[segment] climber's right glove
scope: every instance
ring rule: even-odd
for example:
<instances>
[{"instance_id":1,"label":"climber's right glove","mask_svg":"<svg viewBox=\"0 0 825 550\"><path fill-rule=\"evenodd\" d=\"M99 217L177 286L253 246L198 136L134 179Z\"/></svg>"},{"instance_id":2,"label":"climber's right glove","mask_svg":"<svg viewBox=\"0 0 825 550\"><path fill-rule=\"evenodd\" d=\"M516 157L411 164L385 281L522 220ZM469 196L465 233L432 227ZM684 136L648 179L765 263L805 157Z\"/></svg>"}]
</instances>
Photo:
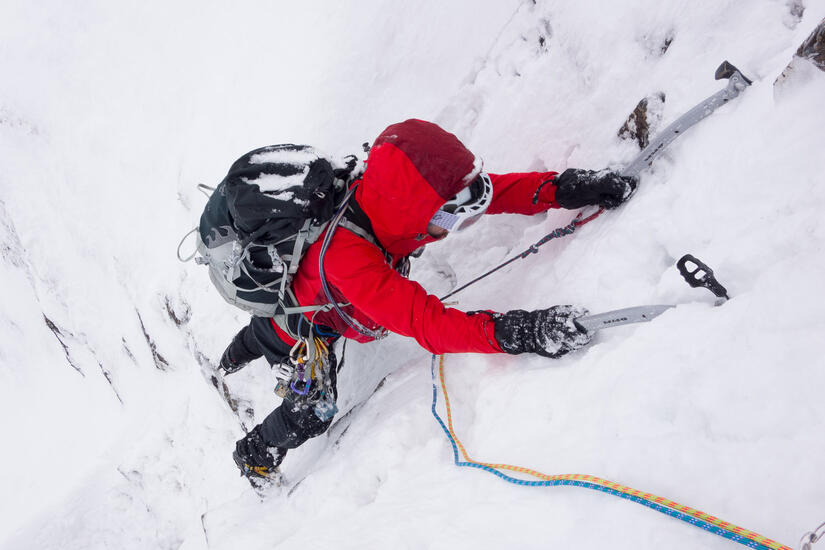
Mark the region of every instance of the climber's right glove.
<instances>
[{"instance_id":1,"label":"climber's right glove","mask_svg":"<svg viewBox=\"0 0 825 550\"><path fill-rule=\"evenodd\" d=\"M562 305L543 310L532 311L514 310L503 314L499 313L493 314L495 326L494 335L502 350L510 354L533 353L552 358L557 358L571 351L587 345L593 336L575 323L575 319L586 315L588 310L579 306Z\"/></svg>"},{"instance_id":2,"label":"climber's right glove","mask_svg":"<svg viewBox=\"0 0 825 550\"><path fill-rule=\"evenodd\" d=\"M615 172L604 170L598 172L589 170L575 169L570 168L555 178L554 183L557 188L554 200L564 209L576 209L590 205L595 205L609 209L616 208L631 196L636 187L637 183L634 178L624 177Z\"/></svg>"}]
</instances>

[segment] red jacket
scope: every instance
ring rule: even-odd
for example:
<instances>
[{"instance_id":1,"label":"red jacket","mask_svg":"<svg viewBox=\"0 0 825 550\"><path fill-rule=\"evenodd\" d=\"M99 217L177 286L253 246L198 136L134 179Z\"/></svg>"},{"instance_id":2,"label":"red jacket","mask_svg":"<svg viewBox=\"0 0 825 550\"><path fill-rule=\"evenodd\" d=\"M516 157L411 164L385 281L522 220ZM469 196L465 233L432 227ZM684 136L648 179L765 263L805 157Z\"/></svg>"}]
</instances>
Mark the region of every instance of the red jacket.
<instances>
[{"instance_id":1,"label":"red jacket","mask_svg":"<svg viewBox=\"0 0 825 550\"><path fill-rule=\"evenodd\" d=\"M435 239L427 234L427 226L434 213L467 184L465 177L478 169L477 159L456 137L432 123L413 119L388 127L373 144L364 173L354 197L371 221L374 233L391 260L379 248L345 228L339 227L334 234L324 260L326 277L335 297L350 303L344 310L368 328L384 327L393 332L414 338L425 348L435 354L464 352L497 353L502 351L495 340L493 323L488 315L469 315L457 309L445 307L437 297L427 293L421 285L402 276L393 268L410 253ZM558 206L555 202L554 172L538 173L489 174L494 188L492 203L486 213L536 214ZM305 253L293 282L293 289L301 306L328 303L320 283L319 260L321 238ZM363 342L371 340L346 325L335 311L315 315L315 322L329 326L345 336ZM291 339L276 327L280 337L291 344Z\"/></svg>"}]
</instances>

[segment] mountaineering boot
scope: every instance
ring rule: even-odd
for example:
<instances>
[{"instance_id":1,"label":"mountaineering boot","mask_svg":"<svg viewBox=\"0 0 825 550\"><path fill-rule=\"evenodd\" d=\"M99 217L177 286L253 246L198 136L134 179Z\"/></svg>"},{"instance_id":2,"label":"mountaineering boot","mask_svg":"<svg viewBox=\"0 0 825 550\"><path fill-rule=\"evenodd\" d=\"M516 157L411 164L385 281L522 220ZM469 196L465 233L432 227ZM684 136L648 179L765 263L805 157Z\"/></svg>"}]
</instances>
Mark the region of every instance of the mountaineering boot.
<instances>
[{"instance_id":1,"label":"mountaineering boot","mask_svg":"<svg viewBox=\"0 0 825 550\"><path fill-rule=\"evenodd\" d=\"M230 344L225 350L222 355L220 360L219 367L222 370L227 374L233 373L239 370L244 367L247 363L240 363L233 359L231 353L232 344Z\"/></svg>"},{"instance_id":2,"label":"mountaineering boot","mask_svg":"<svg viewBox=\"0 0 825 550\"><path fill-rule=\"evenodd\" d=\"M222 355L219 364L219 369L223 370L227 375L236 372L245 366L250 362L262 356L258 349L258 345L251 330L247 327L244 327L234 336L231 342Z\"/></svg>"},{"instance_id":3,"label":"mountaineering boot","mask_svg":"<svg viewBox=\"0 0 825 550\"><path fill-rule=\"evenodd\" d=\"M279 467L286 453L286 449L268 446L261 436L259 425L236 443L236 448L233 454L233 459L240 470L241 475L247 478L250 484L257 490L280 485L282 481L282 476Z\"/></svg>"}]
</instances>

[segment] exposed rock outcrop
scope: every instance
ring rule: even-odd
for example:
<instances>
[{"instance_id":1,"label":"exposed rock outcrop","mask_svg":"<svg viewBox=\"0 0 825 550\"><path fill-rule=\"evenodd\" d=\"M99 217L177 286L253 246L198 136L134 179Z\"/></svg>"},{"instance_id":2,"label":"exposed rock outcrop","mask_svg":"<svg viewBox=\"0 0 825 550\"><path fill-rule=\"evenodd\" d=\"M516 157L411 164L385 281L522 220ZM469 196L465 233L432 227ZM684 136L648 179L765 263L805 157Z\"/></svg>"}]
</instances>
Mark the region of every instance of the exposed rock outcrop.
<instances>
[{"instance_id":1,"label":"exposed rock outcrop","mask_svg":"<svg viewBox=\"0 0 825 550\"><path fill-rule=\"evenodd\" d=\"M791 61L776 80L774 86L781 85L802 71L801 64L811 64L820 70L825 71L825 18L819 24L800 46L794 55Z\"/></svg>"},{"instance_id":2,"label":"exposed rock outcrop","mask_svg":"<svg viewBox=\"0 0 825 550\"><path fill-rule=\"evenodd\" d=\"M662 118L663 105L665 101L665 94L662 92L658 92L642 99L637 105L624 124L617 133L619 137L626 140L635 140L641 149L647 146L649 142L650 134L656 130Z\"/></svg>"},{"instance_id":3,"label":"exposed rock outcrop","mask_svg":"<svg viewBox=\"0 0 825 550\"><path fill-rule=\"evenodd\" d=\"M789 28L794 29L802 20L804 14L805 8L803 0L787 0L788 13L783 23Z\"/></svg>"}]
</instances>

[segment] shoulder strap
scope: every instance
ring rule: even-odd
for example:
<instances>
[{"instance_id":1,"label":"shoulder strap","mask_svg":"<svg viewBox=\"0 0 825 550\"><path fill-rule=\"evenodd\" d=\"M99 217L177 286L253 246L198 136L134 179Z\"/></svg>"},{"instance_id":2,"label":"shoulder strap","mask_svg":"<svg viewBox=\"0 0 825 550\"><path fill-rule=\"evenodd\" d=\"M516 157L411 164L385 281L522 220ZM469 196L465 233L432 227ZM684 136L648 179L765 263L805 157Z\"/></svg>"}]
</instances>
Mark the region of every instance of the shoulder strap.
<instances>
[{"instance_id":1,"label":"shoulder strap","mask_svg":"<svg viewBox=\"0 0 825 550\"><path fill-rule=\"evenodd\" d=\"M338 225L345 228L379 248L386 257L387 253L378 240L375 234L370 220L357 201L354 196L349 199L346 210Z\"/></svg>"},{"instance_id":2,"label":"shoulder strap","mask_svg":"<svg viewBox=\"0 0 825 550\"><path fill-rule=\"evenodd\" d=\"M385 329L377 330L373 330L364 326L357 320L342 310L340 306L333 297L326 278L324 268L324 261L327 250L330 244L335 230L342 220L347 209L349 203L353 198L358 182L356 182L347 193L338 211L331 221L326 234L322 243L322 247L319 256L319 273L323 290L327 298L335 311L348 326L357 332L374 339L379 339L384 337L387 333Z\"/></svg>"}]
</instances>

